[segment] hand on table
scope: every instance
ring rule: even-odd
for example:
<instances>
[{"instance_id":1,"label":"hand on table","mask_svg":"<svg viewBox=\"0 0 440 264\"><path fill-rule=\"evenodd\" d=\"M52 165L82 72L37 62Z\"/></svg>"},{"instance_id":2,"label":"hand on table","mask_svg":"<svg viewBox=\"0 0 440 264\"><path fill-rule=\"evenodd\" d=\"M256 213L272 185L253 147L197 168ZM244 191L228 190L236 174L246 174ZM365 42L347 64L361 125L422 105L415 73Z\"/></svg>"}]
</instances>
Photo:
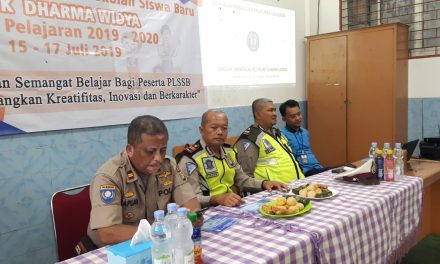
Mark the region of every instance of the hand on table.
<instances>
[{"instance_id":1,"label":"hand on table","mask_svg":"<svg viewBox=\"0 0 440 264\"><path fill-rule=\"evenodd\" d=\"M241 205L245 203L245 201L238 195L232 192L231 192L229 193L228 193L212 196L210 202L214 205L222 205L230 207L233 207Z\"/></svg>"},{"instance_id":2,"label":"hand on table","mask_svg":"<svg viewBox=\"0 0 440 264\"><path fill-rule=\"evenodd\" d=\"M287 191L288 188L287 185L284 184L279 182L273 181L264 181L262 185L263 189L269 191L269 192L273 190L273 189L281 191Z\"/></svg>"}]
</instances>

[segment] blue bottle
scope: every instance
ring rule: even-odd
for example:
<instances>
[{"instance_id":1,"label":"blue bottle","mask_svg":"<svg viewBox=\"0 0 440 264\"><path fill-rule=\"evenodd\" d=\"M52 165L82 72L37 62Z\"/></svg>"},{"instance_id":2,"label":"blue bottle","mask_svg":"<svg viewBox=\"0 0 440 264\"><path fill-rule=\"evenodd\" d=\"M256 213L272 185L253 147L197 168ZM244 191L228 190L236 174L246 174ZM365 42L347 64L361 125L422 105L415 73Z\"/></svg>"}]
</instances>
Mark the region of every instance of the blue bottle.
<instances>
[{"instance_id":1,"label":"blue bottle","mask_svg":"<svg viewBox=\"0 0 440 264\"><path fill-rule=\"evenodd\" d=\"M379 181L383 181L384 179L384 159L382 155L382 150L377 150L377 154L375 159L376 169L376 176Z\"/></svg>"}]
</instances>

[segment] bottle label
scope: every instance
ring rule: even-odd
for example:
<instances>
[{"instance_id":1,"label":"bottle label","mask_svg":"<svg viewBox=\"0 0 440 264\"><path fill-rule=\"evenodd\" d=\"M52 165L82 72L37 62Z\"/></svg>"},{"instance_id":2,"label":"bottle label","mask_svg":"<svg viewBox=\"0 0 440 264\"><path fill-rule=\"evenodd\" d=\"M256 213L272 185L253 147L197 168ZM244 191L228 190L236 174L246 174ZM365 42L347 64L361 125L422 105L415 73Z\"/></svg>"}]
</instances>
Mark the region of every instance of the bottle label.
<instances>
[{"instance_id":1,"label":"bottle label","mask_svg":"<svg viewBox=\"0 0 440 264\"><path fill-rule=\"evenodd\" d=\"M194 264L194 252L192 249L191 252L190 252L185 256L184 257L184 264Z\"/></svg>"},{"instance_id":2,"label":"bottle label","mask_svg":"<svg viewBox=\"0 0 440 264\"><path fill-rule=\"evenodd\" d=\"M402 169L398 166L396 166L394 170L395 176L401 176L402 175L401 170Z\"/></svg>"},{"instance_id":3,"label":"bottle label","mask_svg":"<svg viewBox=\"0 0 440 264\"><path fill-rule=\"evenodd\" d=\"M394 163L392 159L388 158L385 161L385 180L388 181L394 181Z\"/></svg>"},{"instance_id":4,"label":"bottle label","mask_svg":"<svg viewBox=\"0 0 440 264\"><path fill-rule=\"evenodd\" d=\"M182 259L184 264L189 264L189 263L193 264L194 262L194 249L192 249L185 253L182 249L176 249L174 254L176 255L174 257L177 261Z\"/></svg>"},{"instance_id":5,"label":"bottle label","mask_svg":"<svg viewBox=\"0 0 440 264\"><path fill-rule=\"evenodd\" d=\"M200 227L193 227L193 231L192 238L193 240L197 239L201 237L201 231Z\"/></svg>"},{"instance_id":6,"label":"bottle label","mask_svg":"<svg viewBox=\"0 0 440 264\"><path fill-rule=\"evenodd\" d=\"M153 258L153 264L172 264L172 260L171 255L165 254L163 255L161 255Z\"/></svg>"},{"instance_id":7,"label":"bottle label","mask_svg":"<svg viewBox=\"0 0 440 264\"><path fill-rule=\"evenodd\" d=\"M384 164L383 159L378 158L377 160L376 158L376 162L377 176L378 180L384 180Z\"/></svg>"},{"instance_id":8,"label":"bottle label","mask_svg":"<svg viewBox=\"0 0 440 264\"><path fill-rule=\"evenodd\" d=\"M195 246L194 249L194 256L196 259L200 257L202 254L202 247L200 246Z\"/></svg>"}]
</instances>

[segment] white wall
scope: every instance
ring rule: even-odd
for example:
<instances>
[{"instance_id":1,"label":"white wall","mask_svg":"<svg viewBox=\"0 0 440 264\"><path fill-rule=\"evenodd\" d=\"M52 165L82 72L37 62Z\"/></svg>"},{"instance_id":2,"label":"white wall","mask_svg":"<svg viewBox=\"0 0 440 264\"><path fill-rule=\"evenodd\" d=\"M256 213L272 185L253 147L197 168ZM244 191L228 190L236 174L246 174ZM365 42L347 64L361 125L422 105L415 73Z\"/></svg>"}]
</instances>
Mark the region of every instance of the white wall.
<instances>
[{"instance_id":1,"label":"white wall","mask_svg":"<svg viewBox=\"0 0 440 264\"><path fill-rule=\"evenodd\" d=\"M318 26L318 0L310 0L307 1L305 13L307 17L306 28L306 36L314 35L332 32L339 31L339 1L329 0L323 0L319 1L319 29Z\"/></svg>"},{"instance_id":2,"label":"white wall","mask_svg":"<svg viewBox=\"0 0 440 264\"><path fill-rule=\"evenodd\" d=\"M305 36L316 35L318 30L317 26L318 20L318 0L250 0L252 2L295 10L296 22L296 75L297 83L293 85L285 85L259 86L246 87L248 88L229 86L214 86L208 87L208 107L212 108L250 105L254 99L261 97L267 97L272 99L277 103L282 102L289 98L293 98L299 101L306 101L306 75L305 71L306 63L305 59L306 53L306 43ZM415 59L409 60L409 98L440 97L440 90L437 85L440 83L440 76L437 72L440 67L440 58ZM319 14L319 34L339 31L339 0L321 0Z\"/></svg>"},{"instance_id":3,"label":"white wall","mask_svg":"<svg viewBox=\"0 0 440 264\"><path fill-rule=\"evenodd\" d=\"M434 58L414 59L410 59L408 69L408 98L419 98L440 97L440 91L439 86L440 80L440 76L439 72L440 68L440 57L432 57ZM320 33L325 33L337 31L339 30L339 0L321 0L320 7ZM308 9L310 9L308 13L310 17L310 21L307 26L312 35L316 35L316 26L317 0L310 0ZM315 13L315 16L310 15Z\"/></svg>"},{"instance_id":4,"label":"white wall","mask_svg":"<svg viewBox=\"0 0 440 264\"><path fill-rule=\"evenodd\" d=\"M440 68L440 57L432 57L434 58L415 59L411 59L408 66L409 70L409 78L408 82L409 88L408 94L409 98L419 98L440 97L440 76L439 72Z\"/></svg>"},{"instance_id":5,"label":"white wall","mask_svg":"<svg viewBox=\"0 0 440 264\"><path fill-rule=\"evenodd\" d=\"M247 88L230 86L211 86L207 88L208 96L208 108L240 106L246 106L251 104L253 100L262 97L271 98L275 103L279 103L291 98L300 101L306 100L305 91L305 27L306 23L305 4L308 0L253 0L249 2L253 2L288 9L295 10L296 37L296 84L292 85L282 85L282 84L267 86L252 86Z\"/></svg>"}]
</instances>

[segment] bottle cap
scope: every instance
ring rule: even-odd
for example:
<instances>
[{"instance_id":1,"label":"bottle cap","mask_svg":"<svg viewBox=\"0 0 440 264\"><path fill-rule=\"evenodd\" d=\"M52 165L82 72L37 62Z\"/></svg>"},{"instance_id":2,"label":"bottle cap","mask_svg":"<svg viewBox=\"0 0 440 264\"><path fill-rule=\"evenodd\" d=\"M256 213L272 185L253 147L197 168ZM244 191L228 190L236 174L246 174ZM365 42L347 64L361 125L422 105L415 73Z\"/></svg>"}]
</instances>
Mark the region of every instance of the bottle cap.
<instances>
[{"instance_id":1,"label":"bottle cap","mask_svg":"<svg viewBox=\"0 0 440 264\"><path fill-rule=\"evenodd\" d=\"M382 155L383 151L379 149L375 152L379 155Z\"/></svg>"},{"instance_id":2,"label":"bottle cap","mask_svg":"<svg viewBox=\"0 0 440 264\"><path fill-rule=\"evenodd\" d=\"M189 212L188 214L188 218L189 218L191 222L193 222L197 221L197 213L195 212Z\"/></svg>"},{"instance_id":3,"label":"bottle cap","mask_svg":"<svg viewBox=\"0 0 440 264\"><path fill-rule=\"evenodd\" d=\"M183 207L181 207L177 209L177 215L181 217L184 216L188 215L187 214L187 210L188 212L187 208Z\"/></svg>"},{"instance_id":4,"label":"bottle cap","mask_svg":"<svg viewBox=\"0 0 440 264\"><path fill-rule=\"evenodd\" d=\"M389 148L390 147L390 143L386 142L385 144L384 142L384 148Z\"/></svg>"},{"instance_id":5,"label":"bottle cap","mask_svg":"<svg viewBox=\"0 0 440 264\"><path fill-rule=\"evenodd\" d=\"M160 220L164 218L164 211L162 210L156 210L154 213L154 217L156 220Z\"/></svg>"},{"instance_id":6,"label":"bottle cap","mask_svg":"<svg viewBox=\"0 0 440 264\"><path fill-rule=\"evenodd\" d=\"M371 145L373 147L377 147L377 142L372 142Z\"/></svg>"},{"instance_id":7,"label":"bottle cap","mask_svg":"<svg viewBox=\"0 0 440 264\"><path fill-rule=\"evenodd\" d=\"M392 154L394 152L390 149L388 149L387 152L387 154Z\"/></svg>"},{"instance_id":8,"label":"bottle cap","mask_svg":"<svg viewBox=\"0 0 440 264\"><path fill-rule=\"evenodd\" d=\"M397 142L396 144L395 142L395 147L397 148L401 148L401 143Z\"/></svg>"},{"instance_id":9,"label":"bottle cap","mask_svg":"<svg viewBox=\"0 0 440 264\"><path fill-rule=\"evenodd\" d=\"M175 213L177 208L177 207L176 203L168 203L167 206L167 213Z\"/></svg>"}]
</instances>

